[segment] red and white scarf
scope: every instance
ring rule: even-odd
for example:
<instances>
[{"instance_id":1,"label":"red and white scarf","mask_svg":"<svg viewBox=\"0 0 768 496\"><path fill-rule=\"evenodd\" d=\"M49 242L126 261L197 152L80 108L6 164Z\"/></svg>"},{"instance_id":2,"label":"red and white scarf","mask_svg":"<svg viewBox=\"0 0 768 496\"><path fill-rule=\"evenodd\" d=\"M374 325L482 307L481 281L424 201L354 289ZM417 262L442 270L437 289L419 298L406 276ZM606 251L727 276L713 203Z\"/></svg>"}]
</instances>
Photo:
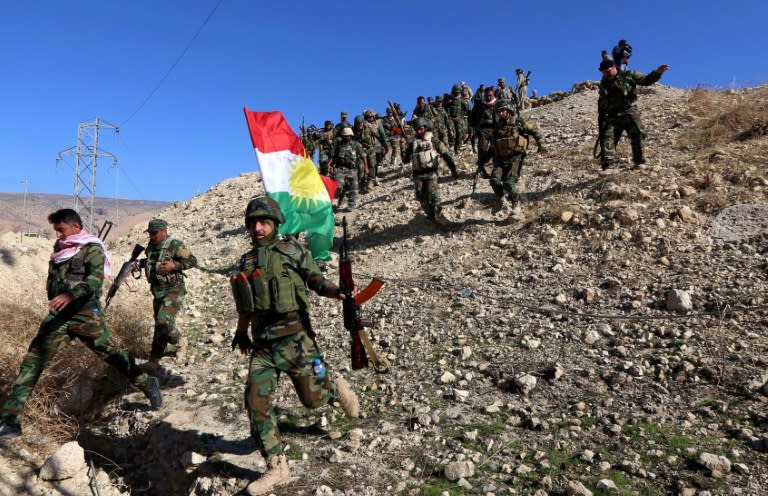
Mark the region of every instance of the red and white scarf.
<instances>
[{"instance_id":1,"label":"red and white scarf","mask_svg":"<svg viewBox=\"0 0 768 496\"><path fill-rule=\"evenodd\" d=\"M54 252L51 255L51 260L56 264L61 263L73 257L85 246L92 243L98 244L101 248L104 254L104 276L110 279L112 274L111 266L106 247L101 239L91 234L84 229L78 233L68 236L65 238L57 241L54 248Z\"/></svg>"}]
</instances>

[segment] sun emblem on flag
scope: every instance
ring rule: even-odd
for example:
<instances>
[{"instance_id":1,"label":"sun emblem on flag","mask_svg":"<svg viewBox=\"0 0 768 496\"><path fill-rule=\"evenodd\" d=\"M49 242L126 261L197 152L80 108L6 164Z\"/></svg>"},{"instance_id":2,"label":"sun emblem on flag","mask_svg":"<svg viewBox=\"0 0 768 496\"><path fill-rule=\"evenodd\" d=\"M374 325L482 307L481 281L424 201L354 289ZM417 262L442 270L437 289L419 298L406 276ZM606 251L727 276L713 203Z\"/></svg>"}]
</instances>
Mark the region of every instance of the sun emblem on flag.
<instances>
[{"instance_id":1,"label":"sun emblem on flag","mask_svg":"<svg viewBox=\"0 0 768 496\"><path fill-rule=\"evenodd\" d=\"M315 201L328 201L327 191L312 160L307 157L298 157L291 165L289 180L289 192L294 202L305 205Z\"/></svg>"}]
</instances>

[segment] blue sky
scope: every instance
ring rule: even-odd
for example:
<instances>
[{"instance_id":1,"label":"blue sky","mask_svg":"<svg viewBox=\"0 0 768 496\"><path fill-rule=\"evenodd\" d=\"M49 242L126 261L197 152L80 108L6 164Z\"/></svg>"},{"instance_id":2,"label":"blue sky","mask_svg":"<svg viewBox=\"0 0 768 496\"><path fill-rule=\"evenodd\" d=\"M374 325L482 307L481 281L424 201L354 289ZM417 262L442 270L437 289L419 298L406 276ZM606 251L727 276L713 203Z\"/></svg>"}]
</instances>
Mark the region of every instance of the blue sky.
<instances>
[{"instance_id":1,"label":"blue sky","mask_svg":"<svg viewBox=\"0 0 768 496\"><path fill-rule=\"evenodd\" d=\"M411 110L417 96L444 93L455 82L466 80L472 87L495 82L498 75L513 79L516 66L532 71L530 88L542 95L588 79L598 79L599 52L625 37L635 49L629 67L646 72L665 62L671 66L661 82L677 87L703 86L722 88L759 85L768 79L768 64L763 59L767 37L768 2L736 1L709 7L699 1L590 2L434 1L353 2L218 0L105 2L44 0L33 2L0 2L0 57L2 61L0 132L0 191L23 192L27 180L29 192L73 194L75 157L56 163L56 154L77 144L77 124L99 118L120 127L120 134L103 129L99 145L119 158L117 169L105 158L97 164L97 196L170 201L185 200L227 178L255 169L255 160L242 111L243 105L252 110L282 110L293 126L336 120L341 109L353 116L369 106L383 113L388 98Z\"/></svg>"}]
</instances>

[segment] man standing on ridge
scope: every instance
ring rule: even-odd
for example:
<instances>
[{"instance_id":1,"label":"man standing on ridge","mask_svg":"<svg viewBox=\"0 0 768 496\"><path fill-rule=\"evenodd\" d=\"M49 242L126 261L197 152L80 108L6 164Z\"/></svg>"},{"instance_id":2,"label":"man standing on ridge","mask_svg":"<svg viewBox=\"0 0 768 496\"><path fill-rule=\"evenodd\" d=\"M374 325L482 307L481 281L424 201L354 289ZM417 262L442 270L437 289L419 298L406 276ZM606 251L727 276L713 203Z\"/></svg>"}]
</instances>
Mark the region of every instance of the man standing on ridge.
<instances>
[{"instance_id":1,"label":"man standing on ridge","mask_svg":"<svg viewBox=\"0 0 768 496\"><path fill-rule=\"evenodd\" d=\"M239 263L239 272L230 278L238 316L237 326L231 347L250 357L245 396L251 434L267 464L267 471L246 487L245 492L252 496L264 494L277 485L287 482L290 478L288 461L283 451L277 416L272 400L281 373L290 377L301 402L306 408L315 409L337 400L347 417L359 416L359 399L344 378L338 377L333 381L317 346L309 317L309 289L324 297L342 300L346 297L338 286L324 277L304 245L293 239L281 239L276 232L284 219L278 203L267 197L258 197L248 203L245 213L245 224L253 245L252 249L242 256Z\"/></svg>"},{"instance_id":2,"label":"man standing on ridge","mask_svg":"<svg viewBox=\"0 0 768 496\"><path fill-rule=\"evenodd\" d=\"M602 147L601 164L603 170L615 168L617 164L615 148L625 130L631 143L633 161L636 167L642 166L645 162L643 147L644 135L639 110L637 106L637 86L649 86L657 82L668 69L668 65L663 64L647 75L637 71L628 71L620 72L613 60L602 59L599 68L603 75L599 87L598 110L599 140Z\"/></svg>"},{"instance_id":3,"label":"man standing on ridge","mask_svg":"<svg viewBox=\"0 0 768 496\"><path fill-rule=\"evenodd\" d=\"M176 327L176 316L183 304L186 293L183 270L198 266L196 258L182 241L169 236L167 232L168 225L165 220L156 218L149 221L146 231L149 235L149 244L145 251L147 257L135 263L134 269L144 269L153 297L154 331L150 354L150 362L157 364L164 356L174 356L181 360L184 359L188 342Z\"/></svg>"},{"instance_id":4,"label":"man standing on ridge","mask_svg":"<svg viewBox=\"0 0 768 496\"><path fill-rule=\"evenodd\" d=\"M99 301L104 278L109 276L109 262L105 246L101 240L83 229L80 215L73 209L62 209L49 214L48 221L53 225L57 239L50 259L47 283L49 313L44 319L21 364L19 373L9 397L0 410L0 439L21 436L21 418L24 406L43 372L55 355L76 338L93 351L104 361L129 379L132 385L145 393L155 411L163 405L158 379L142 372L131 356L115 347Z\"/></svg>"}]
</instances>

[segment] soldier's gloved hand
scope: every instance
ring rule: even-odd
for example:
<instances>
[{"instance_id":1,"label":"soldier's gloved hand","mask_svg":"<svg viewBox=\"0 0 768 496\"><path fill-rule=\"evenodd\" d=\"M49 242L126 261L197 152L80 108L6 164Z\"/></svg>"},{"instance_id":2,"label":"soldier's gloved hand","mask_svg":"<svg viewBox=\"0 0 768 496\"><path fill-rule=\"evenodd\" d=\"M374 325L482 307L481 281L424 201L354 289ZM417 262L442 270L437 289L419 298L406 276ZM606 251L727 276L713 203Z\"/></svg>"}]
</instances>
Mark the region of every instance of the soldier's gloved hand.
<instances>
[{"instance_id":1,"label":"soldier's gloved hand","mask_svg":"<svg viewBox=\"0 0 768 496\"><path fill-rule=\"evenodd\" d=\"M235 332L231 345L233 352L237 347L242 354L248 354L252 347L252 342L247 332Z\"/></svg>"}]
</instances>

